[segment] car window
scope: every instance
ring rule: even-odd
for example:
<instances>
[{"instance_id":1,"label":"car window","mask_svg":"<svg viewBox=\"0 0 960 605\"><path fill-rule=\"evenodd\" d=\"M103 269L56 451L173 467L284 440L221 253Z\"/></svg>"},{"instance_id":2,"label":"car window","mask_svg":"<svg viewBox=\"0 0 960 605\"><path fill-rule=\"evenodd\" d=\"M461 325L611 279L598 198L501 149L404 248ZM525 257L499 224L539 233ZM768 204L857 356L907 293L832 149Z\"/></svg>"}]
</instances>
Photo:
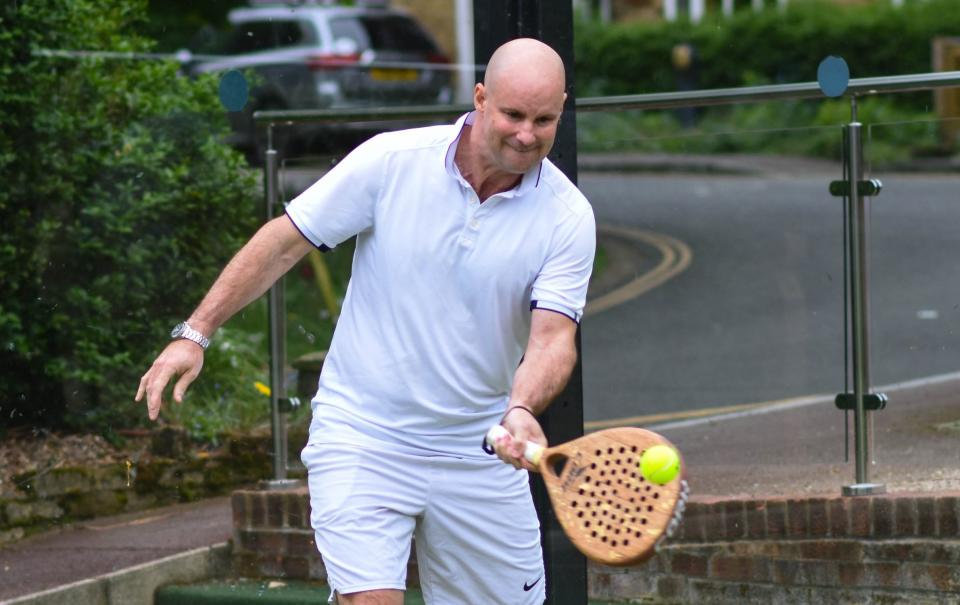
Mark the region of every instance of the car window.
<instances>
[{"instance_id":1,"label":"car window","mask_svg":"<svg viewBox=\"0 0 960 605\"><path fill-rule=\"evenodd\" d=\"M274 21L277 48L278 47L290 47L313 43L312 36L309 35L311 28L309 24L301 21Z\"/></svg>"},{"instance_id":2,"label":"car window","mask_svg":"<svg viewBox=\"0 0 960 605\"><path fill-rule=\"evenodd\" d=\"M267 50L275 46L273 22L267 21L252 21L239 24L230 36L225 49L226 54L235 55Z\"/></svg>"},{"instance_id":3,"label":"car window","mask_svg":"<svg viewBox=\"0 0 960 605\"><path fill-rule=\"evenodd\" d=\"M365 15L357 17L331 19L330 26L334 39L349 38L355 40L360 50L372 49L376 51L396 51L433 53L437 51L436 46L417 24L408 18L398 15L384 15L380 16Z\"/></svg>"}]
</instances>

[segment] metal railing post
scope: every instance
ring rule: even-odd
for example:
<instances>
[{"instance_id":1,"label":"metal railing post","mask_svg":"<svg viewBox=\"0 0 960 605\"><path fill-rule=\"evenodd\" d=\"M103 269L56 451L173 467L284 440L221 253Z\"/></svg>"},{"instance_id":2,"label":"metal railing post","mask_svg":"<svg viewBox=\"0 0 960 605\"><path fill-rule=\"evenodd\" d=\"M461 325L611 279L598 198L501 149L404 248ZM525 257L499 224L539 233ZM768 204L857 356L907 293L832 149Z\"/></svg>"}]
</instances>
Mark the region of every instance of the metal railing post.
<instances>
[{"instance_id":1,"label":"metal railing post","mask_svg":"<svg viewBox=\"0 0 960 605\"><path fill-rule=\"evenodd\" d=\"M844 128L848 152L848 162L847 181L849 202L847 210L848 228L850 302L852 339L855 450L855 484L844 486L842 492L848 496L877 494L885 492L885 486L869 482L871 429L865 404L865 398L870 385L869 356L867 243L868 239L868 229L865 218L865 198L860 185L863 169L862 144L862 124L856 120L856 96L851 99L851 122Z\"/></svg>"},{"instance_id":2,"label":"metal railing post","mask_svg":"<svg viewBox=\"0 0 960 605\"><path fill-rule=\"evenodd\" d=\"M286 354L285 334L286 312L284 290L284 278L280 277L271 287L268 293L268 326L270 357L270 384L271 428L273 447L273 480L265 482L266 487L270 489L286 487L295 482L287 481L287 427L286 414L282 404L287 401L285 377L284 373ZM267 124L267 147L264 160L265 216L267 223L275 217L278 203L278 152L273 147L273 124Z\"/></svg>"}]
</instances>

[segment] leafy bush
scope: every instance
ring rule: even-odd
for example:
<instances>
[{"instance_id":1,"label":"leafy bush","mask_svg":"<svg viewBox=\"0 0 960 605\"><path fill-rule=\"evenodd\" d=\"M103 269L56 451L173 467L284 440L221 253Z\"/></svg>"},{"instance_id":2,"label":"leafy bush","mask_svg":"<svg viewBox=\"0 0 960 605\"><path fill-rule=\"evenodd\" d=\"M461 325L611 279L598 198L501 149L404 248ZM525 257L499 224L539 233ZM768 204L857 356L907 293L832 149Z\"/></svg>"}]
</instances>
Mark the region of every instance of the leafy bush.
<instances>
[{"instance_id":1,"label":"leafy bush","mask_svg":"<svg viewBox=\"0 0 960 605\"><path fill-rule=\"evenodd\" d=\"M829 1L791 2L785 10L740 11L728 19L715 14L696 26L684 21L669 23L626 23L608 26L593 22L578 22L575 40L576 70L580 96L660 92L677 90L677 79L671 60L672 49L676 44L689 43L696 49L698 87L703 89L744 86L757 77L766 82L783 83L815 81L818 63L828 55L841 55L849 64L852 78L931 72L931 39L936 36L960 34L960 16L955 0L929 0L896 7L887 2L875 2L865 6L843 6Z\"/></svg>"},{"instance_id":2,"label":"leafy bush","mask_svg":"<svg viewBox=\"0 0 960 605\"><path fill-rule=\"evenodd\" d=\"M960 11L956 11L953 0L928 0L898 8L882 2L864 6L843 6L830 2L793 2L785 10L741 11L729 19L715 15L697 26L685 21L670 23L628 23L606 26L592 22L578 22L575 53L580 96L676 91L681 85L670 58L675 44L690 43L696 50L696 87L703 89L814 81L819 62L828 55L844 56L854 78L928 72L932 69L930 51L933 36L960 34ZM695 127L683 128L672 111L587 114L578 118L579 142L583 151L623 150L686 153L738 152L787 153L839 159L841 143L840 125L850 120L849 100L818 99L746 104L699 109ZM863 97L859 103L859 119L866 124L898 123L896 127L875 129L868 143L871 161L893 164L912 156L946 152L938 146L936 125L932 120L930 92Z\"/></svg>"},{"instance_id":3,"label":"leafy bush","mask_svg":"<svg viewBox=\"0 0 960 605\"><path fill-rule=\"evenodd\" d=\"M713 108L703 113L694 128L683 128L672 112L643 112L637 111L594 113L578 117L578 147L583 152L627 151L663 153L711 153L750 152L810 156L840 161L841 157L842 133L840 125L850 121L849 101L824 99L815 101L782 101ZM935 151L938 145L936 124L927 113L896 106L891 97L870 97L859 102L858 116L867 126L865 141L870 160L878 165L894 163Z\"/></svg>"},{"instance_id":4,"label":"leafy bush","mask_svg":"<svg viewBox=\"0 0 960 605\"><path fill-rule=\"evenodd\" d=\"M104 429L141 422L146 413L131 401L138 381L173 323L187 316L228 259L256 226L258 213L256 178L246 167L241 156L218 142L228 128L213 78L190 81L177 75L177 66L169 62L106 58L89 54L43 54L44 50L137 53L151 50L151 42L130 32L143 22L146 0L28 0L4 3L0 11L0 180L0 274L5 291L0 303L0 424L34 422L49 426ZM234 369L216 358L223 352L213 349L202 380L250 397L261 397L248 385L253 379L234 376Z\"/></svg>"}]
</instances>

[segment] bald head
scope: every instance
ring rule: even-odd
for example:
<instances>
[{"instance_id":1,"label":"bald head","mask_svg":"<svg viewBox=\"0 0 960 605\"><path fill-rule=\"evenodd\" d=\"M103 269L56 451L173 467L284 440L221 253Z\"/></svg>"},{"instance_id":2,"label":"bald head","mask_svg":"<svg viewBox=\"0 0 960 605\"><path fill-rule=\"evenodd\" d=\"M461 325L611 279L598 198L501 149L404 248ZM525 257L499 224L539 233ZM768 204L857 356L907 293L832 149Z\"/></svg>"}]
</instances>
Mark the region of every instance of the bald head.
<instances>
[{"instance_id":1,"label":"bald head","mask_svg":"<svg viewBox=\"0 0 960 605\"><path fill-rule=\"evenodd\" d=\"M469 157L468 170L481 185L477 192L487 191L487 184L492 183L493 190L502 191L516 183L517 175L527 172L547 156L554 142L566 95L563 63L559 55L548 46L536 40L525 38L511 41L498 48L488 62L484 82L476 84L474 91L475 116L467 138L469 143L457 146L462 158Z\"/></svg>"},{"instance_id":2,"label":"bald head","mask_svg":"<svg viewBox=\"0 0 960 605\"><path fill-rule=\"evenodd\" d=\"M495 92L498 83L508 79L521 78L525 80L535 78L555 82L561 94L565 87L565 73L562 59L552 48L540 41L530 38L519 38L501 45L493 54L488 62L483 84L491 92Z\"/></svg>"}]
</instances>

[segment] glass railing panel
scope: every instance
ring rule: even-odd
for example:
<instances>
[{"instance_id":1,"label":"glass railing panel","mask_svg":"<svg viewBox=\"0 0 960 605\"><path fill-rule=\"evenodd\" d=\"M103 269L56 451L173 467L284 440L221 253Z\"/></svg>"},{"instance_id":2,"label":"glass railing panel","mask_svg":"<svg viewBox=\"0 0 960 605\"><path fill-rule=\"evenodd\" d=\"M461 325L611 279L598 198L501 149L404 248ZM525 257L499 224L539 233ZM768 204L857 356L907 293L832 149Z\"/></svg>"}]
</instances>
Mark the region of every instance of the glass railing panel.
<instances>
[{"instance_id":1,"label":"glass railing panel","mask_svg":"<svg viewBox=\"0 0 960 605\"><path fill-rule=\"evenodd\" d=\"M876 479L900 490L936 490L959 477L949 452L954 452L958 427L953 394L960 379L958 355L960 336L957 329L960 244L956 232L960 194L960 165L956 160L960 145L954 137L960 125L960 118L871 123L864 130L865 178L879 179L883 186L878 196L865 199L869 247L869 385L872 391L885 393L890 400L886 408L873 414L874 442L872 467Z\"/></svg>"},{"instance_id":2,"label":"glass railing panel","mask_svg":"<svg viewBox=\"0 0 960 605\"><path fill-rule=\"evenodd\" d=\"M744 129L735 109L705 115L697 128L679 128L675 114L628 112L578 115L580 185L595 208L599 234L598 261L583 328L584 411L587 431L622 425L643 426L664 432L686 453L693 491L704 494L836 493L847 478L844 457L844 417L832 402L845 383L843 203L828 193L829 181L841 178L841 129L839 124L783 127L776 115L817 112L816 105L790 103L778 110L775 103L754 111L757 120Z\"/></svg>"}]
</instances>

